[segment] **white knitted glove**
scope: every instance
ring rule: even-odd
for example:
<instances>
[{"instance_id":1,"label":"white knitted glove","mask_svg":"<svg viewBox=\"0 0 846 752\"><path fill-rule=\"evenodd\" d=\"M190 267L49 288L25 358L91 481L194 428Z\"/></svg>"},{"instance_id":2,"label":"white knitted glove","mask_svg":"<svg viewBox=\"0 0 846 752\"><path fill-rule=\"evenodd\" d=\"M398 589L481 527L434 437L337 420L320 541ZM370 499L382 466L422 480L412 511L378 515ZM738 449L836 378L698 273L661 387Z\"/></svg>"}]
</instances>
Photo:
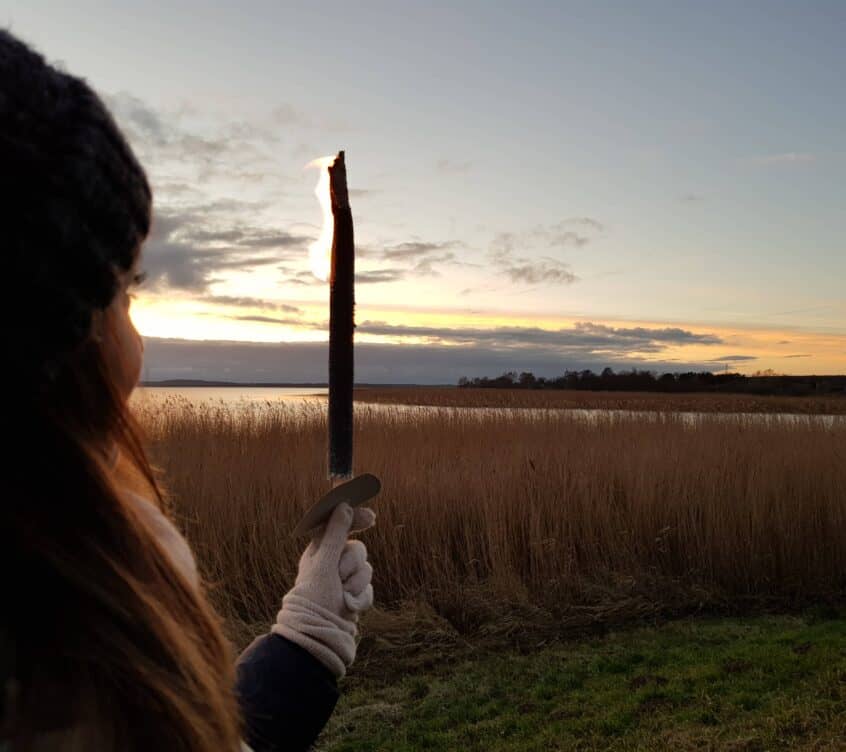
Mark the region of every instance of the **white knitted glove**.
<instances>
[{"instance_id":1,"label":"white knitted glove","mask_svg":"<svg viewBox=\"0 0 846 752\"><path fill-rule=\"evenodd\" d=\"M335 509L327 524L319 529L301 557L294 587L283 597L283 604L271 631L281 635L304 648L331 670L336 677L342 677L355 658L358 614L371 607L373 602L372 567L367 560L367 549L360 540L348 541L349 532L370 528L375 522L375 513L369 508L353 509L346 502Z\"/></svg>"}]
</instances>

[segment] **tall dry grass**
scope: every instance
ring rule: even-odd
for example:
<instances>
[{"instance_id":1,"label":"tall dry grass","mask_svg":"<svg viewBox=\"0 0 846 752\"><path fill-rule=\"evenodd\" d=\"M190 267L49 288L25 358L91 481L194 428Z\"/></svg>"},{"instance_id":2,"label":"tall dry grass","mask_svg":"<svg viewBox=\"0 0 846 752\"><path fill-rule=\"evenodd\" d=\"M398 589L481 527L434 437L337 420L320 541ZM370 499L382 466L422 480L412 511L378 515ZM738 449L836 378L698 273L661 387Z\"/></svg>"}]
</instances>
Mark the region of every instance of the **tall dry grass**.
<instances>
[{"instance_id":1,"label":"tall dry grass","mask_svg":"<svg viewBox=\"0 0 846 752\"><path fill-rule=\"evenodd\" d=\"M842 600L846 591L846 426L803 419L788 425L764 418L729 421L704 418L694 425L670 414L632 419L575 420L565 412L418 410L356 405L356 468L378 474L385 489L374 505L379 515L376 528L364 534L374 567L377 602L384 608L404 603L422 604L461 632L519 628L532 620L550 626L613 623L634 617L678 613L700 608L735 611L756 606L794 606L820 600ZM173 401L160 407L149 401L139 408L150 435L154 455L173 494L175 510L214 589L214 597L237 635L270 621L293 578L303 542L289 537L302 511L330 487L325 477L324 405L230 407Z\"/></svg>"}]
</instances>

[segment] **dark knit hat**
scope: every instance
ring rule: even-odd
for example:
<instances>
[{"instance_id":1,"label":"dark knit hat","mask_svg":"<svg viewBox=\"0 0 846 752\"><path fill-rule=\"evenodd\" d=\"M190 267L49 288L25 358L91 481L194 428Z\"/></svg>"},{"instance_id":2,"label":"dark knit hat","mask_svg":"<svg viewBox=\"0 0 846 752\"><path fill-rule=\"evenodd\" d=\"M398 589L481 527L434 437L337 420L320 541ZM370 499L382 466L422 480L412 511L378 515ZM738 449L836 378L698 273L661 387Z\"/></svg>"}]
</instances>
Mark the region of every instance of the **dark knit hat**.
<instances>
[{"instance_id":1,"label":"dark knit hat","mask_svg":"<svg viewBox=\"0 0 846 752\"><path fill-rule=\"evenodd\" d=\"M90 331L93 311L106 308L118 290L117 272L130 270L151 222L151 192L143 170L102 101L84 81L46 64L45 59L7 32L0 30L0 221L0 250L4 271L3 290L7 347L15 369L28 380L41 382L84 341Z\"/></svg>"}]
</instances>

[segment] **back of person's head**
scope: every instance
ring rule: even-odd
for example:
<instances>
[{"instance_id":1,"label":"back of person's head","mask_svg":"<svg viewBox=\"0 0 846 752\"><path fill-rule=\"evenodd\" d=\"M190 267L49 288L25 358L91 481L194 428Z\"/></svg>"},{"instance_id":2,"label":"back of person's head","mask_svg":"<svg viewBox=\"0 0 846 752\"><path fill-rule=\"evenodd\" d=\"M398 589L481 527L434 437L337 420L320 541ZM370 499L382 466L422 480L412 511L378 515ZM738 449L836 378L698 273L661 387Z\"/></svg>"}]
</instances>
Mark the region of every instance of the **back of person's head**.
<instances>
[{"instance_id":1,"label":"back of person's head","mask_svg":"<svg viewBox=\"0 0 846 752\"><path fill-rule=\"evenodd\" d=\"M93 329L117 294L119 276L132 268L151 224L151 194L145 174L101 100L84 81L56 69L12 35L0 29L0 245L5 279L3 301L7 363L5 424L8 443L0 511L3 584L8 600L0 618L0 742L15 750L69 747L74 738L83 749L211 751L237 748L239 735L230 651L213 610L176 569L127 500L110 457L116 447L125 476L141 484L156 503L163 501L125 398L115 383L115 369Z\"/></svg>"}]
</instances>

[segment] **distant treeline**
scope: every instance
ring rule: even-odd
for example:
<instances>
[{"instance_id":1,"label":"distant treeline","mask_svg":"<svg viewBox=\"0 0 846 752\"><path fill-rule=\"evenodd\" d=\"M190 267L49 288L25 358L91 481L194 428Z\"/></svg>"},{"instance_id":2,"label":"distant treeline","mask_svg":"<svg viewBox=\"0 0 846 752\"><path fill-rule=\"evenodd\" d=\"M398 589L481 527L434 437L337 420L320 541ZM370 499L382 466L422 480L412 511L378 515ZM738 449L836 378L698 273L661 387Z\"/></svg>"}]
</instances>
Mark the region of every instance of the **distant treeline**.
<instances>
[{"instance_id":1,"label":"distant treeline","mask_svg":"<svg viewBox=\"0 0 846 752\"><path fill-rule=\"evenodd\" d=\"M636 370L615 372L612 368L606 368L599 374L590 370L566 371L562 376L551 378L537 377L531 372L507 372L495 378L481 377L472 378L462 377L457 384L462 388L559 389L605 391L684 392L724 392L766 395L797 395L846 393L846 376L793 376L777 375L766 372L749 376L737 373L690 372L660 374L646 370Z\"/></svg>"}]
</instances>

